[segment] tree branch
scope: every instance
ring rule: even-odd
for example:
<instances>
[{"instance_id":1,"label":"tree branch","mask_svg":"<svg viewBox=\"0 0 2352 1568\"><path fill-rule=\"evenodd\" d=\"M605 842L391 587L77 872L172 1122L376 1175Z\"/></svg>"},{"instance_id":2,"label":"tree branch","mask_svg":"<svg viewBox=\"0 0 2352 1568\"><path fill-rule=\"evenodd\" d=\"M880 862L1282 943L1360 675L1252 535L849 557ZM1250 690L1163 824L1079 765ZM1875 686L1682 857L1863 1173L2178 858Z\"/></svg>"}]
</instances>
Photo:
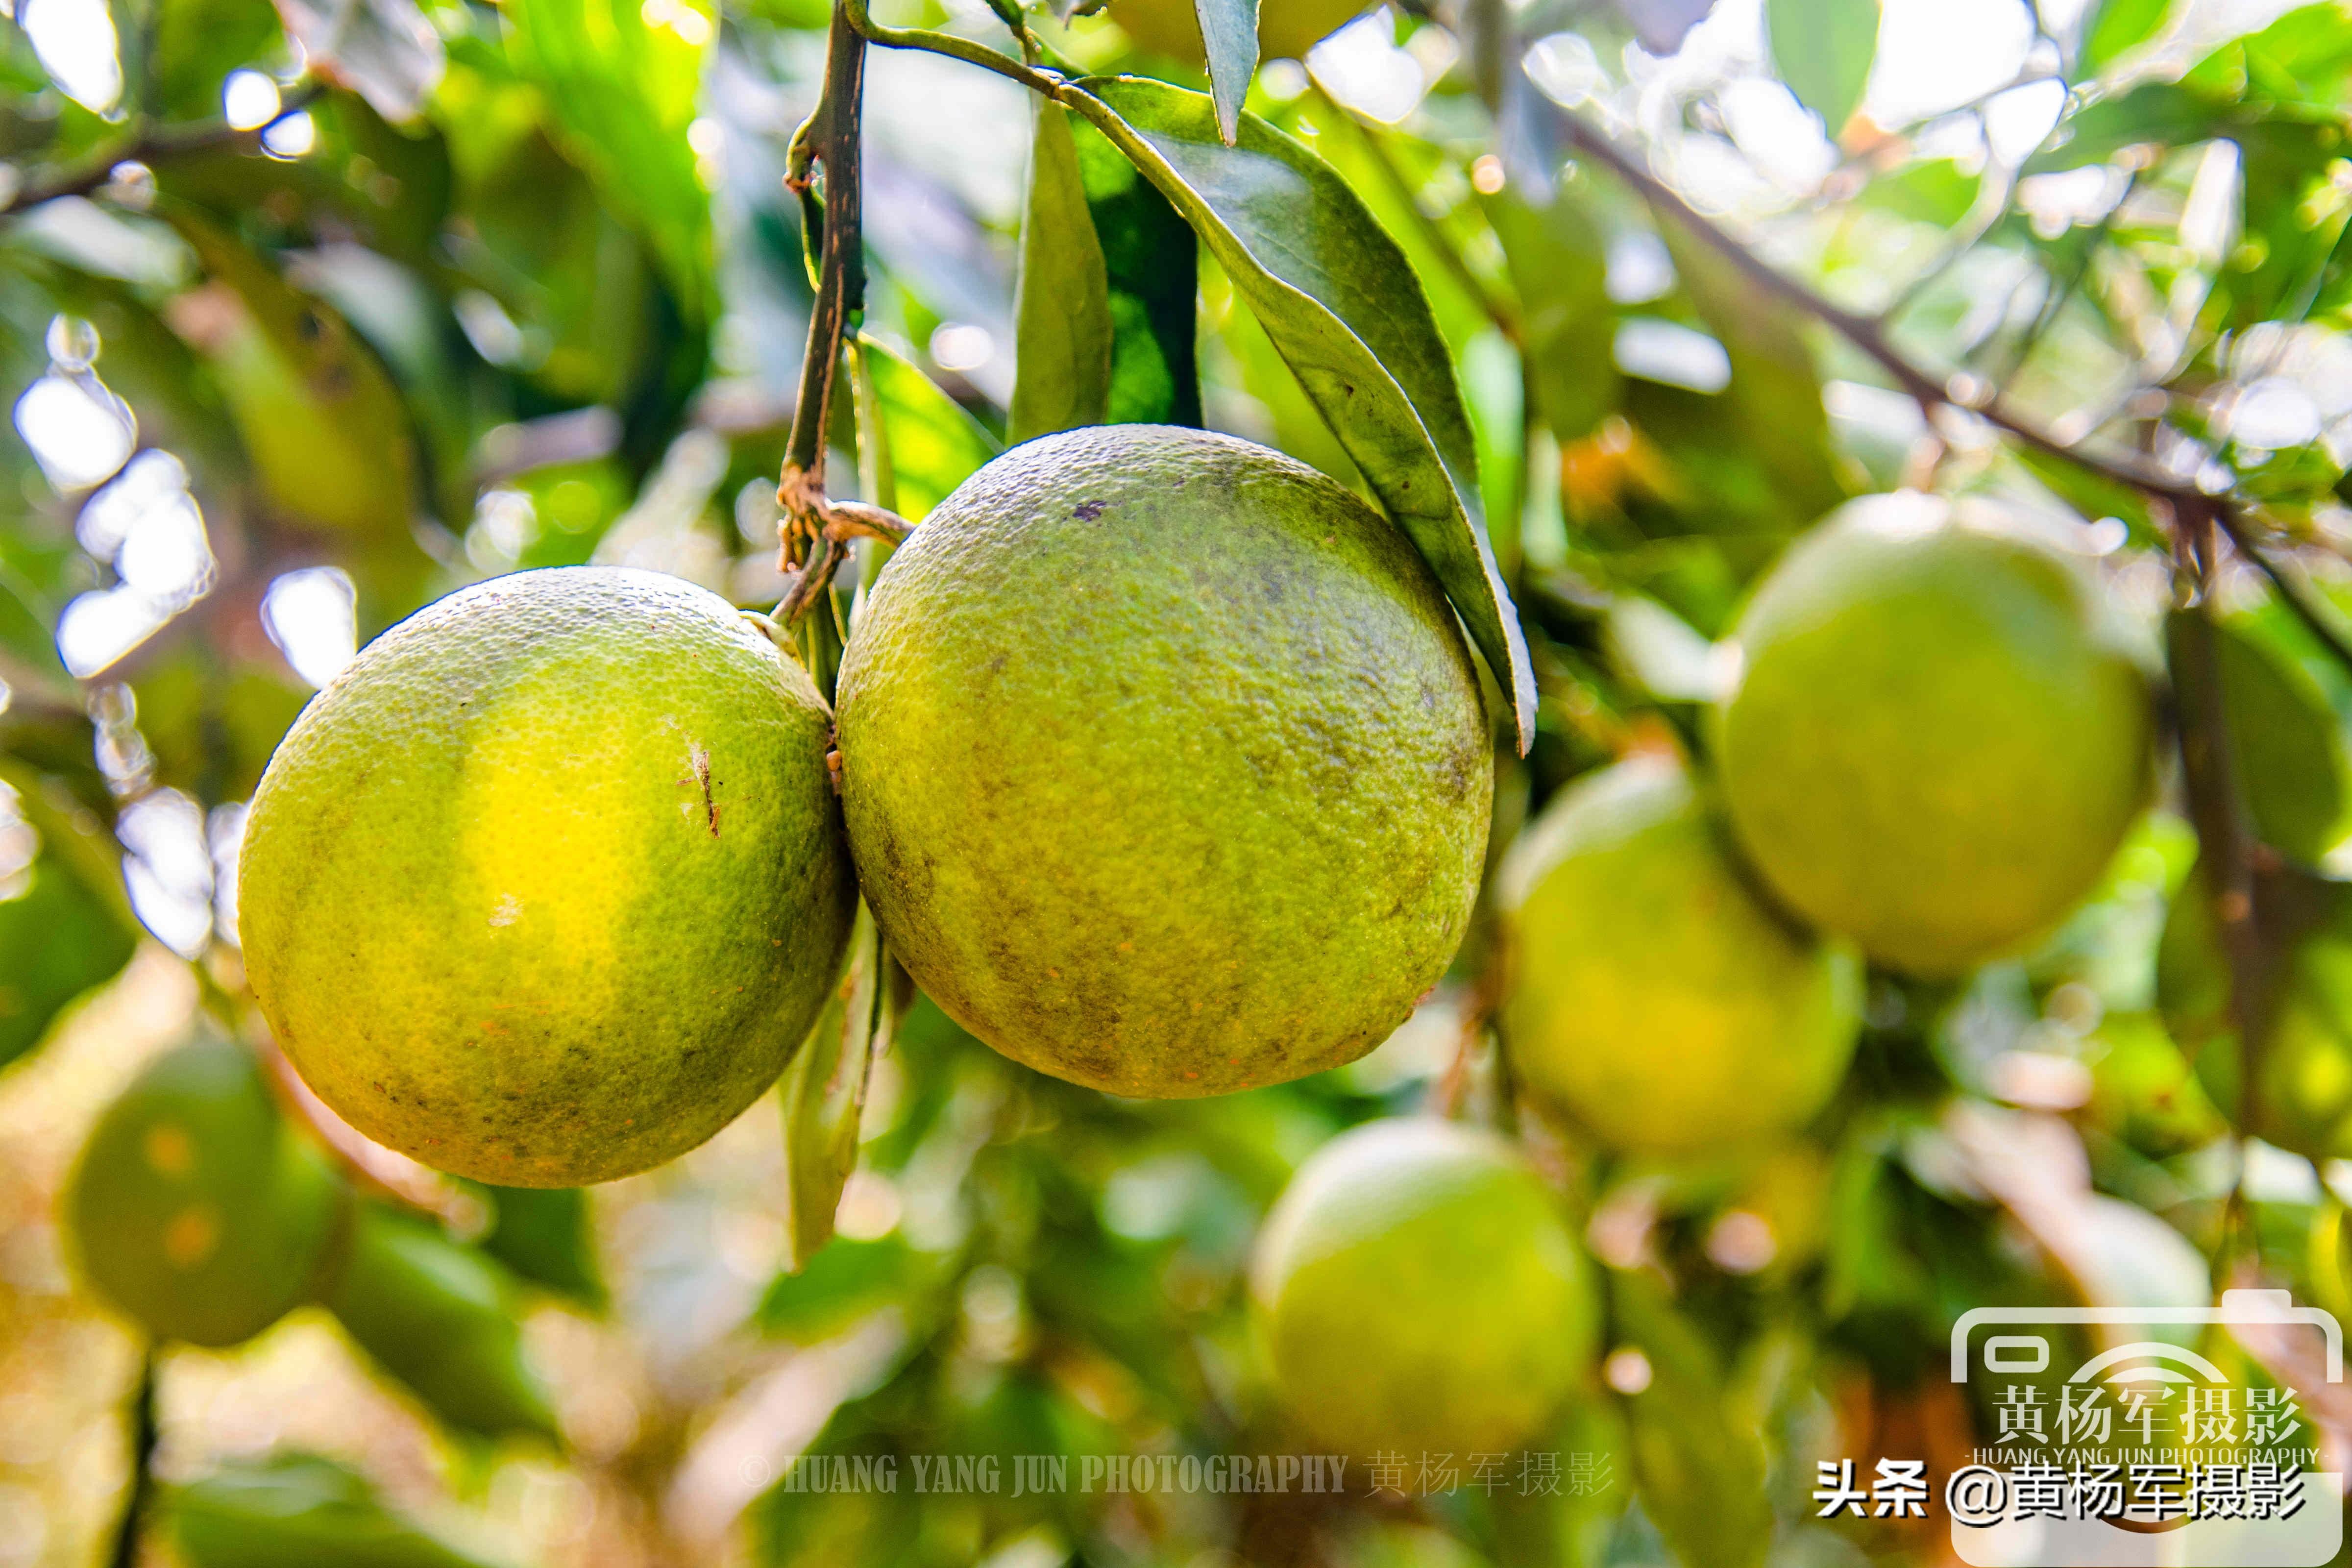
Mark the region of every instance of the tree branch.
<instances>
[{"instance_id":1,"label":"tree branch","mask_svg":"<svg viewBox=\"0 0 2352 1568\"><path fill-rule=\"evenodd\" d=\"M151 164L200 153L232 148L249 153L260 151L261 139L272 127L308 106L318 95L314 86L287 98L278 114L263 126L241 131L218 121L144 129L49 179L26 184L0 205L0 217L13 216L60 197L87 195L109 183L115 168L127 161Z\"/></svg>"},{"instance_id":2,"label":"tree branch","mask_svg":"<svg viewBox=\"0 0 2352 1568\"><path fill-rule=\"evenodd\" d=\"M864 285L860 200L860 151L865 38L843 5L837 5L831 22L824 80L819 103L791 145L786 183L803 200L804 221L823 225L818 281L789 443L779 483L781 567L790 585L777 613L788 624L796 622L826 588L847 549L830 529L831 510L824 489L824 461L833 396L845 336L862 314ZM822 203L812 197L813 167L823 171Z\"/></svg>"},{"instance_id":3,"label":"tree branch","mask_svg":"<svg viewBox=\"0 0 2352 1568\"><path fill-rule=\"evenodd\" d=\"M2064 440L2011 409L1973 375L1939 380L1909 360L1890 342L1882 321L1846 310L1757 257L1748 246L1692 207L1600 129L1570 110L1559 110L1571 144L1635 190L1655 210L1669 216L1760 288L1832 329L1874 363L1905 392L1926 405L1946 405L1974 415L2024 445L2134 489L2167 506L2179 525L2208 519L2273 583L2284 602L2339 662L2352 669L2352 639L2284 564L2273 559L2250 527L2250 513L2242 502L2130 452L2093 452Z\"/></svg>"},{"instance_id":4,"label":"tree branch","mask_svg":"<svg viewBox=\"0 0 2352 1568\"><path fill-rule=\"evenodd\" d=\"M838 0L840 15L846 15L852 26L866 40L881 47L917 49L941 54L985 68L1057 101L1066 80L1059 72L1025 64L974 40L929 29L888 27L872 21L866 0Z\"/></svg>"}]
</instances>

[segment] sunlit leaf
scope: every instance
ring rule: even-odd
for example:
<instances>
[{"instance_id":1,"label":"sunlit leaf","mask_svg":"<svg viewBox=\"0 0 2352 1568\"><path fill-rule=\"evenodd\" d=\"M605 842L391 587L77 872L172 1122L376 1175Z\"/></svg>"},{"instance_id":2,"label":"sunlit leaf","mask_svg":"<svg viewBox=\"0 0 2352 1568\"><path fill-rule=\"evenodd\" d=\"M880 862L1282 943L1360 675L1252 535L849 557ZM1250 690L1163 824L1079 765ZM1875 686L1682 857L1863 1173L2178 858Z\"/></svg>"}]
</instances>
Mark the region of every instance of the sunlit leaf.
<instances>
[{"instance_id":1,"label":"sunlit leaf","mask_svg":"<svg viewBox=\"0 0 2352 1568\"><path fill-rule=\"evenodd\" d=\"M2165 19L2171 7L2171 0L2100 0L2084 20L2080 66L2084 72L2093 74L2151 37Z\"/></svg>"},{"instance_id":2,"label":"sunlit leaf","mask_svg":"<svg viewBox=\"0 0 2352 1568\"><path fill-rule=\"evenodd\" d=\"M321 78L356 91L389 121L408 121L418 112L440 79L446 61L441 39L413 0L275 0L287 31L302 47L305 64Z\"/></svg>"},{"instance_id":3,"label":"sunlit leaf","mask_svg":"<svg viewBox=\"0 0 2352 1568\"><path fill-rule=\"evenodd\" d=\"M1835 137L1861 102L1875 53L1880 16L1879 0L1766 0L1766 21L1771 57L1782 79L1801 103L1821 116L1831 136Z\"/></svg>"},{"instance_id":4,"label":"sunlit leaf","mask_svg":"<svg viewBox=\"0 0 2352 1568\"><path fill-rule=\"evenodd\" d=\"M509 52L523 75L543 88L563 145L592 174L605 202L628 218L652 248L682 306L698 321L710 310L712 252L709 202L687 134L698 113L704 57L718 31L715 17L697 0L679 0L665 8L616 0L515 0L502 10L510 30Z\"/></svg>"},{"instance_id":5,"label":"sunlit leaf","mask_svg":"<svg viewBox=\"0 0 2352 1568\"><path fill-rule=\"evenodd\" d=\"M499 1568L496 1560L469 1553L428 1534L388 1508L365 1479L337 1462L307 1455L283 1454L257 1463L231 1466L167 1491L163 1512L172 1538L190 1568L311 1568L330 1561L342 1568Z\"/></svg>"},{"instance_id":6,"label":"sunlit leaf","mask_svg":"<svg viewBox=\"0 0 2352 1568\"><path fill-rule=\"evenodd\" d=\"M1480 519L1473 436L1446 351L1409 265L1347 186L1316 154L1253 117L1244 116L1238 146L1222 143L1207 98L1142 79L1120 78L1088 82L1111 110L1097 122L1191 222L1261 321L1394 520L1428 561L1513 706L1522 743L1532 738L1535 693L1526 647Z\"/></svg>"},{"instance_id":7,"label":"sunlit leaf","mask_svg":"<svg viewBox=\"0 0 2352 1568\"><path fill-rule=\"evenodd\" d=\"M1258 25L1259 0L1192 0L1203 43L1220 134L1229 146L1236 141L1242 103L1257 68L1259 49Z\"/></svg>"},{"instance_id":8,"label":"sunlit leaf","mask_svg":"<svg viewBox=\"0 0 2352 1568\"><path fill-rule=\"evenodd\" d=\"M1010 439L1016 444L1037 436L1104 422L1108 406L1113 336L1104 257L1092 218L1066 110L1043 100L1037 105L1028 194L1024 215L1016 310L1017 375L1010 410Z\"/></svg>"},{"instance_id":9,"label":"sunlit leaf","mask_svg":"<svg viewBox=\"0 0 2352 1568\"><path fill-rule=\"evenodd\" d=\"M979 422L905 357L873 338L861 336L858 345L887 434L887 483L898 514L917 522L967 478L1003 448Z\"/></svg>"},{"instance_id":10,"label":"sunlit leaf","mask_svg":"<svg viewBox=\"0 0 2352 1568\"><path fill-rule=\"evenodd\" d=\"M1907 218L1948 229L1958 224L1976 202L1982 177L1980 174L1964 172L1954 159L1930 159L1911 163L1869 183L1858 200Z\"/></svg>"}]
</instances>

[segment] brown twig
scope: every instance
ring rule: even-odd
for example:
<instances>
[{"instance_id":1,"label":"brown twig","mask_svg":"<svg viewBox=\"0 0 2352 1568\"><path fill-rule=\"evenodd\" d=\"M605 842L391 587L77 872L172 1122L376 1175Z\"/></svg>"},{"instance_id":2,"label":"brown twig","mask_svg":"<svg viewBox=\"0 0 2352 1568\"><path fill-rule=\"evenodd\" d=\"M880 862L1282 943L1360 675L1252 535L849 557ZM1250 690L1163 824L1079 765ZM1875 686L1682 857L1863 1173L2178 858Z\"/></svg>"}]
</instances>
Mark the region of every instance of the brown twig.
<instances>
[{"instance_id":1,"label":"brown twig","mask_svg":"<svg viewBox=\"0 0 2352 1568\"><path fill-rule=\"evenodd\" d=\"M1559 112L1571 144L1635 190L1653 209L1669 217L1765 290L1832 329L1874 363L1905 392L1925 406L1944 405L1974 415L2022 444L2107 479L2136 489L2168 508L2176 521L2207 519L2274 584L2284 602L2338 661L2352 668L2352 640L2254 533L2247 506L2223 492L2206 489L2199 476L2183 477L2138 454L2114 450L2094 451L2060 438L2009 406L1973 376L1940 380L1908 359L1890 341L1882 321L1843 308L1757 257L1748 247L1695 209L1622 150L1606 132L1563 109Z\"/></svg>"},{"instance_id":2,"label":"brown twig","mask_svg":"<svg viewBox=\"0 0 2352 1568\"><path fill-rule=\"evenodd\" d=\"M263 126L242 131L219 121L146 128L47 180L27 183L0 204L0 217L13 216L60 197L86 195L109 184L115 169L124 163L153 163L199 153L233 148L250 153L259 151L262 135L279 122L306 107L318 94L315 86L286 98L278 115Z\"/></svg>"},{"instance_id":3,"label":"brown twig","mask_svg":"<svg viewBox=\"0 0 2352 1568\"><path fill-rule=\"evenodd\" d=\"M845 339L862 312L864 283L860 202L860 151L865 37L846 10L836 5L830 29L824 80L819 103L795 136L788 155L787 184L804 198L803 213L823 222L818 282L788 448L779 483L781 566L789 585L777 615L788 624L796 622L827 587L847 548L834 528L835 509L824 494L824 460L833 395ZM822 204L807 201L814 171L822 169Z\"/></svg>"}]
</instances>

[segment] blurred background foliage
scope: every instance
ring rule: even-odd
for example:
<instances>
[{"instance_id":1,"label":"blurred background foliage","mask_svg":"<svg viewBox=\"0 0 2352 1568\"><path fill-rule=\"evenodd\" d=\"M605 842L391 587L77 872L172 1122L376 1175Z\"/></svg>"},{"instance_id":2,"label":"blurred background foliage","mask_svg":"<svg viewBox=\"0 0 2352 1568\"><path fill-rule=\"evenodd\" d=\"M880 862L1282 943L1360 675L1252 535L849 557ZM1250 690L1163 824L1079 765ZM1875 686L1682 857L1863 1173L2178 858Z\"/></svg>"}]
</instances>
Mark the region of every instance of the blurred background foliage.
<instances>
[{"instance_id":1,"label":"blurred background foliage","mask_svg":"<svg viewBox=\"0 0 2352 1568\"><path fill-rule=\"evenodd\" d=\"M0 1564L950 1563L1748 1564L1945 1561L1941 1520L1821 1528L1807 1500L1817 1458L1922 1458L1941 1475L1990 1426L1939 1373L1948 1326L1969 1306L2083 1300L2194 1303L2251 1274L2348 1311L2340 1100L2291 1098L2263 1143L2233 1135L2227 993L2192 896L2196 841L2169 784L2095 899L2038 952L1945 987L1873 977L1865 1041L1840 1099L1802 1137L1719 1162L1616 1159L1519 1108L1518 1126L1606 1267L1610 1356L1550 1447L1585 1462L1558 1497L1467 1488L1403 1499L908 1494L906 1457L1283 1452L1240 1308L1255 1220L1304 1154L1345 1125L1444 1100L1515 1115L1483 1018L1478 948L1374 1056L1307 1082L1206 1102L1123 1103L1013 1068L918 1000L876 1066L834 1244L786 1273L789 1173L772 1102L674 1167L588 1194L493 1192L362 1145L281 1082L362 1191L341 1287L238 1347L152 1346L76 1282L58 1195L99 1112L161 1053L208 1030L244 1035L232 874L244 801L291 716L368 636L450 586L516 568L596 561L676 572L757 607L779 597L773 494L812 296L783 146L814 101L827 10L809 0L0 0L0 372L17 438L0 441ZM1979 403L1989 390L2065 441L2097 433L2179 475L2235 482L2317 595L2352 611L2352 282L2340 260L2351 201L2352 11L2263 0L1404 0L1258 71L1249 106L1331 163L1397 241L1427 290L1473 417L1493 545L1517 597L1541 695L1533 753L1499 787L1496 844L1571 776L1697 728L1730 611L1782 544L1846 495L1908 483L1995 495L2060 527L2100 568L2157 668L2172 583L2160 526L2138 494L1934 409L1569 146L1560 108L1604 124L1697 210ZM916 517L1005 441L1026 321L1014 310L1033 110L1014 84L930 55L874 50L866 98L867 316L832 480ZM2294 910L2299 1062L2352 1066L2337 884L2352 825L2352 679L2246 566L2230 566L2221 667L2251 814ZM1118 331L1109 417L1206 422L1362 481L1228 277L1092 131L1073 142ZM1064 58L1203 87L1198 67L1143 51L1112 17L1035 16ZM803 1454L902 1458L895 1496L778 1490ZM879 19L1010 42L986 5L892 0ZM2352 1437L2352 1411L2306 1390L2328 1444Z\"/></svg>"}]
</instances>

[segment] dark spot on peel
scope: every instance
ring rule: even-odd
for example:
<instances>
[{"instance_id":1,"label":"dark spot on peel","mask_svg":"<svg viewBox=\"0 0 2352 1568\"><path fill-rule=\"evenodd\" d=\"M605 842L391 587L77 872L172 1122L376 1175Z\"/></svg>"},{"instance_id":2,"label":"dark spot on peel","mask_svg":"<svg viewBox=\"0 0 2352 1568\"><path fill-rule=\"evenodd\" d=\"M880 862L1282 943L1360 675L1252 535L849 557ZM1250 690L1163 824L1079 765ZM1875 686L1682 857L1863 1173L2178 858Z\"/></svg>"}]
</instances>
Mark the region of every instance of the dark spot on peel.
<instances>
[{"instance_id":1,"label":"dark spot on peel","mask_svg":"<svg viewBox=\"0 0 2352 1568\"><path fill-rule=\"evenodd\" d=\"M1072 516L1078 521L1091 521L1097 519L1107 508L1107 503L1099 500L1088 500L1079 504L1073 511Z\"/></svg>"}]
</instances>

